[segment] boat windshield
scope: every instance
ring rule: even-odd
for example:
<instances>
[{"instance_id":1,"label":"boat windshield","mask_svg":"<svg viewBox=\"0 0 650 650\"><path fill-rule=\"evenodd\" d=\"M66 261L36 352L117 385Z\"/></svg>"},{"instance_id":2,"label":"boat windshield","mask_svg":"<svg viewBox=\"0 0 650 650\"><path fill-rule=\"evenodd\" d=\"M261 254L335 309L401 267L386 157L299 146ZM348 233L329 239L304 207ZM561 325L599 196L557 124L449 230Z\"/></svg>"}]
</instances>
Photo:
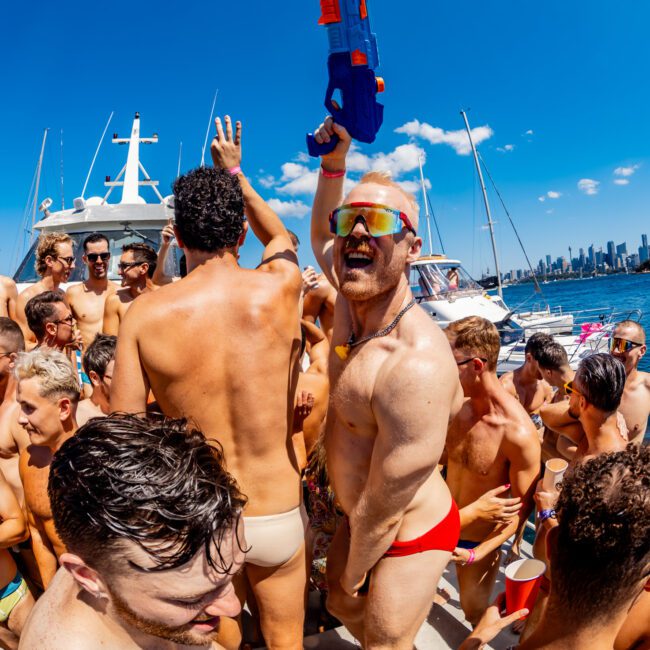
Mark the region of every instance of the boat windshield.
<instances>
[{"instance_id":1,"label":"boat windshield","mask_svg":"<svg viewBox=\"0 0 650 650\"><path fill-rule=\"evenodd\" d=\"M128 230L110 231L102 232L108 237L111 256L108 275L110 280L120 280L117 271L123 246L132 243L145 243L151 246L157 251L160 245L161 237L161 231L148 229L138 230L128 228ZM91 232L81 232L77 233L69 233L74 242L75 267L68 282L84 281L87 277L87 268L82 260L83 250L82 243ZM14 280L18 283L24 283L37 282L40 278L35 269L35 255L38 241L36 239L14 276ZM180 259L183 252L176 246L172 246L165 264L165 274L172 276L180 276Z\"/></svg>"},{"instance_id":2,"label":"boat windshield","mask_svg":"<svg viewBox=\"0 0 650 650\"><path fill-rule=\"evenodd\" d=\"M410 286L415 298L420 302L426 300L449 299L460 294L481 293L482 289L472 278L466 270L456 262L435 262L423 263L412 266L410 273Z\"/></svg>"}]
</instances>

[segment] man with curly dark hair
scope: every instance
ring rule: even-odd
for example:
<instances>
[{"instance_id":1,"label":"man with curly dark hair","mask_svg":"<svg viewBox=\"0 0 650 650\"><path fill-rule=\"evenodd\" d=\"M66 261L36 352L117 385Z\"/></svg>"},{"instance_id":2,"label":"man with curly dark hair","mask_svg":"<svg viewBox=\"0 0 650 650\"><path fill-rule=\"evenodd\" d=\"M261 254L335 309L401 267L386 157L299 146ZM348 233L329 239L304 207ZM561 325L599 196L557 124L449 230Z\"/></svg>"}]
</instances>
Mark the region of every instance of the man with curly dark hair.
<instances>
[{"instance_id":1,"label":"man with curly dark hair","mask_svg":"<svg viewBox=\"0 0 650 650\"><path fill-rule=\"evenodd\" d=\"M202 433L184 421L116 414L90 421L60 448L52 460L48 489L56 529L67 550L60 557L61 567L31 616L20 642L24 647L45 650L77 648L156 648L169 650L192 647L216 647L221 616L234 616L241 610L231 581L243 563L246 548L241 517L245 501L233 477L227 473L221 447L208 443Z\"/></svg>"},{"instance_id":2,"label":"man with curly dark hair","mask_svg":"<svg viewBox=\"0 0 650 650\"><path fill-rule=\"evenodd\" d=\"M579 650L584 648L626 650L647 648L650 635L650 447L629 446L623 451L602 454L584 463L575 465L564 477L558 499L551 516L543 522L547 534L547 553L550 563L551 591L539 622L517 650ZM462 646L462 650L472 650L491 640L496 632L493 613L483 619Z\"/></svg>"},{"instance_id":3,"label":"man with curly dark hair","mask_svg":"<svg viewBox=\"0 0 650 650\"><path fill-rule=\"evenodd\" d=\"M195 169L174 181L175 235L187 258L187 276L138 299L122 321L117 348L111 402L112 411L143 412L150 389L165 415L192 417L209 439L218 439L223 446L228 467L249 499L245 516L246 536L251 549L246 559L245 571L257 601L264 640L268 648L302 648L305 588L307 577L304 543L306 517L301 500L300 474L291 441L295 390L298 377L297 359L300 350L299 303L302 280L293 246L282 222L251 186L241 170L241 124L234 133L228 117L225 131L217 120L217 136L211 145L215 167ZM250 228L265 248L259 268L246 270L238 265L239 251ZM232 645L237 648L240 634L234 625Z\"/></svg>"}]
</instances>

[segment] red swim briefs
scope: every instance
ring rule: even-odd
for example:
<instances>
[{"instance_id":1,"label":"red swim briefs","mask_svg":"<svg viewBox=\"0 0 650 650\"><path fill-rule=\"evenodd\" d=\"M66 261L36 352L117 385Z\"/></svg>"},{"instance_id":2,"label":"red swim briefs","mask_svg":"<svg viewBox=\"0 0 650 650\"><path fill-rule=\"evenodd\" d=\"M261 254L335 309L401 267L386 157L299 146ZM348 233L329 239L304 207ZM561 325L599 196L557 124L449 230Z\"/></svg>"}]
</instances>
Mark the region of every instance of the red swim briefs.
<instances>
[{"instance_id":1,"label":"red swim briefs","mask_svg":"<svg viewBox=\"0 0 650 650\"><path fill-rule=\"evenodd\" d=\"M412 555L431 550L452 551L456 548L460 534L460 518L458 508L453 498L448 515L435 526L432 529L416 539L408 541L395 541L386 552L383 557L400 557Z\"/></svg>"}]
</instances>

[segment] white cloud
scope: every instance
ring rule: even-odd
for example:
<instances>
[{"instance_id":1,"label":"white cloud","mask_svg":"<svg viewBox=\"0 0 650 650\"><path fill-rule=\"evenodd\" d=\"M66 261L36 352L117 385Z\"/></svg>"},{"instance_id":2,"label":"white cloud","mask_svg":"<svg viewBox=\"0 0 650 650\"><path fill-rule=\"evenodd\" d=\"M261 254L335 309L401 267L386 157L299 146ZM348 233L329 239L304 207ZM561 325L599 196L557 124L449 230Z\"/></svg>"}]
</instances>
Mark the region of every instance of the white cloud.
<instances>
[{"instance_id":1,"label":"white cloud","mask_svg":"<svg viewBox=\"0 0 650 650\"><path fill-rule=\"evenodd\" d=\"M406 180L402 181L398 181L398 184L406 191L418 196L421 191L421 182L418 180ZM425 178L425 186L427 190L430 190L432 186L429 180Z\"/></svg>"},{"instance_id":2,"label":"white cloud","mask_svg":"<svg viewBox=\"0 0 650 650\"><path fill-rule=\"evenodd\" d=\"M555 191L549 191L543 195L538 197L539 202L544 202L547 198L550 199L558 199L563 195L559 192Z\"/></svg>"},{"instance_id":3,"label":"white cloud","mask_svg":"<svg viewBox=\"0 0 650 650\"><path fill-rule=\"evenodd\" d=\"M625 178L618 178L614 180L614 184L624 186L624 185L628 185L630 183L629 179Z\"/></svg>"},{"instance_id":4,"label":"white cloud","mask_svg":"<svg viewBox=\"0 0 650 650\"><path fill-rule=\"evenodd\" d=\"M270 198L267 202L270 207L282 218L296 218L301 219L310 213L311 208L302 201L296 201L292 200L288 201L283 201L276 198Z\"/></svg>"},{"instance_id":5,"label":"white cloud","mask_svg":"<svg viewBox=\"0 0 650 650\"><path fill-rule=\"evenodd\" d=\"M266 175L259 178L258 181L261 186L268 189L269 188L273 187L276 183L276 179L271 175Z\"/></svg>"},{"instance_id":6,"label":"white cloud","mask_svg":"<svg viewBox=\"0 0 650 650\"><path fill-rule=\"evenodd\" d=\"M580 180L577 184L578 189L584 193L588 195L594 195L598 193L599 189L600 182L592 179L585 178Z\"/></svg>"},{"instance_id":7,"label":"white cloud","mask_svg":"<svg viewBox=\"0 0 650 650\"><path fill-rule=\"evenodd\" d=\"M507 144L502 147L497 147L497 151L502 153L511 152L515 149L515 145L511 144Z\"/></svg>"},{"instance_id":8,"label":"white cloud","mask_svg":"<svg viewBox=\"0 0 650 650\"><path fill-rule=\"evenodd\" d=\"M389 171L394 178L403 173L410 172L419 167L420 156L426 163L426 154L424 150L413 143L398 146L395 150L389 153L379 153L373 156L371 161L370 170Z\"/></svg>"},{"instance_id":9,"label":"white cloud","mask_svg":"<svg viewBox=\"0 0 650 650\"><path fill-rule=\"evenodd\" d=\"M550 210L546 210L546 214L553 214L554 212L554 210L552 209L548 209Z\"/></svg>"},{"instance_id":10,"label":"white cloud","mask_svg":"<svg viewBox=\"0 0 650 650\"><path fill-rule=\"evenodd\" d=\"M472 152L468 136L465 130L447 131L438 127L434 127L427 123L420 123L419 120L415 119L395 129L395 132L405 134L411 137L418 137L423 139L434 145L439 144L445 144L450 146L460 155L467 155ZM476 147L482 142L490 138L494 132L488 125L472 128L471 130L472 138Z\"/></svg>"},{"instance_id":11,"label":"white cloud","mask_svg":"<svg viewBox=\"0 0 650 650\"><path fill-rule=\"evenodd\" d=\"M632 176L639 167L639 164L626 167L620 166L622 167L617 167L614 171L614 175L625 177Z\"/></svg>"},{"instance_id":12,"label":"white cloud","mask_svg":"<svg viewBox=\"0 0 650 650\"><path fill-rule=\"evenodd\" d=\"M299 152L296 157L296 162L305 163L309 162L312 158L305 152Z\"/></svg>"},{"instance_id":13,"label":"white cloud","mask_svg":"<svg viewBox=\"0 0 650 650\"><path fill-rule=\"evenodd\" d=\"M290 196L315 194L318 181L318 170L312 170L302 165L298 165L294 163L286 163L282 166L283 174L282 181L289 181L277 188L278 193L292 195Z\"/></svg>"},{"instance_id":14,"label":"white cloud","mask_svg":"<svg viewBox=\"0 0 650 650\"><path fill-rule=\"evenodd\" d=\"M310 170L304 165L292 162L287 162L281 166L282 176L281 181L293 180L301 177L304 173Z\"/></svg>"},{"instance_id":15,"label":"white cloud","mask_svg":"<svg viewBox=\"0 0 650 650\"><path fill-rule=\"evenodd\" d=\"M532 136L534 133L535 132L531 129L530 129L526 131L524 135L528 136Z\"/></svg>"}]
</instances>

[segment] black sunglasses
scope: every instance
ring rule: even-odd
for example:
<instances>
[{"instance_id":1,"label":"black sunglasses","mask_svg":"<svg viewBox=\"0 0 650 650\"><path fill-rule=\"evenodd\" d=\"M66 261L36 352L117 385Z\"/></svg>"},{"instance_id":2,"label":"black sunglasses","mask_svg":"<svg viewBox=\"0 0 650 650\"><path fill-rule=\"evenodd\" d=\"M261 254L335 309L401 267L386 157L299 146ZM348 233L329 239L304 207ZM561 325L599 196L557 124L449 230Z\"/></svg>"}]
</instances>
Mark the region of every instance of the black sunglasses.
<instances>
[{"instance_id":1,"label":"black sunglasses","mask_svg":"<svg viewBox=\"0 0 650 650\"><path fill-rule=\"evenodd\" d=\"M123 271L136 266L140 266L146 262L132 262L128 263L124 262L119 262L118 265L119 269Z\"/></svg>"},{"instance_id":2,"label":"black sunglasses","mask_svg":"<svg viewBox=\"0 0 650 650\"><path fill-rule=\"evenodd\" d=\"M483 363L487 363L487 359L480 357L472 357L460 362L456 362L456 365L460 367L469 363L475 359L480 359Z\"/></svg>"},{"instance_id":3,"label":"black sunglasses","mask_svg":"<svg viewBox=\"0 0 650 650\"><path fill-rule=\"evenodd\" d=\"M111 256L111 252L103 252L101 253L90 253L86 254L87 259L92 263L98 262L96 261L101 258L102 261L105 262L109 260Z\"/></svg>"},{"instance_id":4,"label":"black sunglasses","mask_svg":"<svg viewBox=\"0 0 650 650\"><path fill-rule=\"evenodd\" d=\"M71 266L74 262L75 260L74 256L70 256L66 257L62 256L57 256L57 260L58 259L66 263L67 266Z\"/></svg>"},{"instance_id":5,"label":"black sunglasses","mask_svg":"<svg viewBox=\"0 0 650 650\"><path fill-rule=\"evenodd\" d=\"M60 324L64 323L72 327L73 323L74 323L75 319L73 315L71 315L63 319L52 321L53 323Z\"/></svg>"}]
</instances>

